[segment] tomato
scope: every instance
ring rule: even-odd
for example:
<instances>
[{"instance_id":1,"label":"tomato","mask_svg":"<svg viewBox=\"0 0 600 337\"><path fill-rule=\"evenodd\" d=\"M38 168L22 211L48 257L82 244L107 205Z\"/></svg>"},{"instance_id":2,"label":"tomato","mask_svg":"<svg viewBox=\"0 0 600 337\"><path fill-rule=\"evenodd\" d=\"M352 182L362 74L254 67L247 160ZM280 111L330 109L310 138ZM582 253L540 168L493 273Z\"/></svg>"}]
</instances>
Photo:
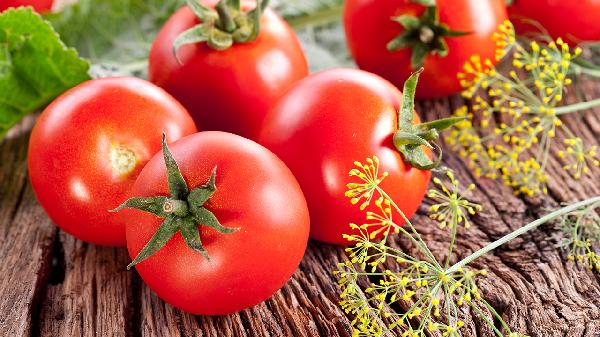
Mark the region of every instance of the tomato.
<instances>
[{"instance_id":1,"label":"tomato","mask_svg":"<svg viewBox=\"0 0 600 337\"><path fill-rule=\"evenodd\" d=\"M52 10L53 0L2 0L0 3L0 11L3 11L9 8L14 8L24 6L29 6L33 7L35 11L40 12L46 12Z\"/></svg>"},{"instance_id":2,"label":"tomato","mask_svg":"<svg viewBox=\"0 0 600 337\"><path fill-rule=\"evenodd\" d=\"M173 46L176 37L186 30L198 24L199 20L188 7L184 7L170 18L157 36L150 53L149 74L150 80L165 89L180 101L191 113L199 129L204 130L215 130L231 132L255 140L264 117L275 101L290 85L308 74L307 62L298 39L290 27L269 8L262 15L260 33L254 42L236 44L225 50L214 50L205 43L189 44L181 47L177 53L181 63L174 57Z\"/></svg>"},{"instance_id":3,"label":"tomato","mask_svg":"<svg viewBox=\"0 0 600 337\"><path fill-rule=\"evenodd\" d=\"M600 25L597 24L600 17L600 0L557 1L555 0L513 0L513 4L509 8L509 13L517 31L521 33L528 32L540 32L540 27L535 25L540 24L554 38L560 37L568 41L577 43L585 41L591 41L600 40ZM527 22L533 21L537 23Z\"/></svg>"},{"instance_id":4,"label":"tomato","mask_svg":"<svg viewBox=\"0 0 600 337\"><path fill-rule=\"evenodd\" d=\"M39 201L50 217L60 228L84 241L111 246L125 246L125 228L115 215L107 212L115 207L115 203L124 201L137 176L148 160L161 149L160 136L164 131L171 142L197 131L189 114L177 101L161 89L146 81L134 78L106 78L86 82L66 92L45 109L34 128L31 135L28 160L30 181Z\"/></svg>"},{"instance_id":5,"label":"tomato","mask_svg":"<svg viewBox=\"0 0 600 337\"><path fill-rule=\"evenodd\" d=\"M186 195L191 195L195 189L210 187L211 171L215 174L213 193L204 205L224 227L234 230L225 234L207 226L204 221L196 221L192 231L199 231L204 255L187 246L183 232L172 235L165 245L135 267L148 286L160 297L170 304L193 314L218 315L233 313L255 305L267 299L287 282L298 266L307 246L309 227L309 217L306 202L297 181L284 163L268 150L252 141L230 133L211 131L198 133L182 139L171 145L172 158L176 161L189 192L180 193L179 200L187 200L184 213L179 215L179 220L188 218L187 210L192 208L192 201ZM125 210L123 216L126 226L128 250L132 258L137 257L156 232L165 227L160 217L137 210ZM139 176L131 192L132 197L170 196L175 199L167 179L163 154L157 154L148 163ZM162 203L158 209L166 209Z\"/></svg>"},{"instance_id":6,"label":"tomato","mask_svg":"<svg viewBox=\"0 0 600 337\"><path fill-rule=\"evenodd\" d=\"M461 36L444 36L440 33L443 28L435 25L428 25L410 33L409 40L418 43L418 47L400 47L394 51L388 50L387 45L402 34L407 32L400 23L392 20L393 17L408 16L423 18L426 12L425 7L408 0L346 0L344 12L344 24L349 47L356 62L360 68L380 75L400 87L413 71L421 66L425 68L417 94L418 98L433 98L447 96L460 92L462 88L456 75L461 72L466 61L474 54L494 61L496 48L492 35L507 17L504 0L437 0L437 8L439 15L439 22L455 33L469 34ZM414 53L424 56L422 64L416 64L412 59ZM442 57L445 49L448 55Z\"/></svg>"},{"instance_id":7,"label":"tomato","mask_svg":"<svg viewBox=\"0 0 600 337\"><path fill-rule=\"evenodd\" d=\"M339 244L349 244L342 234L352 234L348 223L364 224L364 213L344 196L350 179L348 173L355 161L364 162L365 158L376 155L380 161L380 174L385 171L389 173L380 186L396 200L400 200L399 205L408 218L412 216L422 202L430 177L430 172L409 166L394 146L393 138L398 126L398 112L402 99L401 93L391 84L378 76L360 70L344 69L335 69L312 75L294 85L279 101L266 119L259 141L282 159L292 171L300 183L305 194L311 215L311 237L324 242Z\"/></svg>"}]
</instances>

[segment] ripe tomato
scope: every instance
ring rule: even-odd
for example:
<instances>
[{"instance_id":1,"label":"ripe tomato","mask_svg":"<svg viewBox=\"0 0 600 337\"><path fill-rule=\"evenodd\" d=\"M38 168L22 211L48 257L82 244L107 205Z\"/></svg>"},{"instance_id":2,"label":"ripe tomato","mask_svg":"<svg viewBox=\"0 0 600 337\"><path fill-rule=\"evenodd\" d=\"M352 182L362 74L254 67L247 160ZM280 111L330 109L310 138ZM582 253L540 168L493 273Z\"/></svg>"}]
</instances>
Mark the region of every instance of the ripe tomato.
<instances>
[{"instance_id":1,"label":"ripe tomato","mask_svg":"<svg viewBox=\"0 0 600 337\"><path fill-rule=\"evenodd\" d=\"M261 20L260 33L254 42L235 44L227 49L219 51L211 49L206 43L190 44L181 47L177 53L181 63L174 56L173 45L176 38L183 32L198 24L199 20L188 7L184 7L170 18L157 36L150 53L149 74L150 80L165 89L175 97L189 110L200 130L215 130L231 132L251 139L255 139L264 117L275 101L292 83L308 75L307 62L298 39L290 27L270 9L265 10Z\"/></svg>"},{"instance_id":2,"label":"ripe tomato","mask_svg":"<svg viewBox=\"0 0 600 337\"><path fill-rule=\"evenodd\" d=\"M171 142L197 131L191 117L177 101L161 89L146 81L134 78L105 78L86 82L66 92L45 109L34 128L31 135L28 160L30 180L40 203L54 222L64 230L82 240L102 245L125 246L125 228L110 211L116 203L124 201L137 176L148 160L161 149L160 136L164 131Z\"/></svg>"},{"instance_id":3,"label":"ripe tomato","mask_svg":"<svg viewBox=\"0 0 600 337\"><path fill-rule=\"evenodd\" d=\"M380 185L394 198L402 201L398 204L407 217L411 217L422 202L430 177L430 172L417 169L406 164L403 158L394 146L393 137L398 127L398 113L402 100L401 93L388 82L377 76L360 70L336 69L312 75L294 85L279 101L266 119L259 141L279 156L293 172L303 188L311 214L311 237L324 242L339 244L349 243L341 236L352 233L347 223L353 222L361 225L365 221L364 214L344 196L349 182L348 171L353 168L353 162L377 155L380 160L380 173L386 170L389 174Z\"/></svg>"},{"instance_id":4,"label":"ripe tomato","mask_svg":"<svg viewBox=\"0 0 600 337\"><path fill-rule=\"evenodd\" d=\"M422 66L425 68L417 94L418 98L433 98L447 96L460 92L462 88L456 75L461 72L466 61L474 54L494 60L496 47L492 35L507 17L504 0L437 0L437 7L439 14L439 22L457 34L461 32L468 34L461 36L448 36L440 38L442 28L431 25L425 27L419 26L407 37L407 41L420 41L416 47L400 47L394 51L388 50L388 43L408 31L398 22L391 19L395 17L423 17L426 12L425 7L410 0L346 0L344 12L344 23L348 42L352 55L360 68L380 75L400 87L413 71L419 68L412 59L413 55L425 56ZM445 48L447 55L442 57Z\"/></svg>"},{"instance_id":5,"label":"ripe tomato","mask_svg":"<svg viewBox=\"0 0 600 337\"><path fill-rule=\"evenodd\" d=\"M52 10L53 0L2 0L0 3L0 11L3 11L9 8L14 8L24 6L33 6L34 10L40 13Z\"/></svg>"},{"instance_id":6,"label":"ripe tomato","mask_svg":"<svg viewBox=\"0 0 600 337\"><path fill-rule=\"evenodd\" d=\"M297 181L284 163L268 150L250 140L228 133L212 131L194 134L172 144L171 153L189 191L210 186L211 171L216 167L215 191L204 205L224 227L238 230L225 234L207 226L206 222L196 221L192 229L200 232L201 248L209 259L187 245L183 232L172 234L164 246L135 267L147 285L169 304L194 314L221 315L236 312L255 305L265 300L284 285L297 268L307 246L309 227L309 217L306 202ZM137 210L126 210L122 218L126 221L127 245L131 258L137 257L156 232L165 226L159 217ZM171 179L168 185L163 154L157 154L148 163L139 176L131 192L132 197L172 196ZM185 211L192 209L191 192L181 193L178 199L186 201ZM184 220L192 215L185 212L177 219ZM166 209L162 203L157 209Z\"/></svg>"},{"instance_id":7,"label":"ripe tomato","mask_svg":"<svg viewBox=\"0 0 600 337\"><path fill-rule=\"evenodd\" d=\"M585 41L591 41L600 40L600 25L598 25L598 19L600 11L600 0L557 1L555 0L513 0L513 4L509 8L509 13L517 31L521 33L528 32L540 32L540 28L528 21L532 20L540 24L554 38L560 37L568 41L577 43Z\"/></svg>"}]
</instances>

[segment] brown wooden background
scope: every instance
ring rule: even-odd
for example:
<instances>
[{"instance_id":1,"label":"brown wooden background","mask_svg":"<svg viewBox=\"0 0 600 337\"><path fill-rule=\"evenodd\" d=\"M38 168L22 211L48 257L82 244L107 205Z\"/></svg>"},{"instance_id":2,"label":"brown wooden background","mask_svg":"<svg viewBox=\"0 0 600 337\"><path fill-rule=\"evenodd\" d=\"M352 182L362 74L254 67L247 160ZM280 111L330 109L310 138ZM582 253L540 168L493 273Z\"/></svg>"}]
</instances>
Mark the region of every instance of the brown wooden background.
<instances>
[{"instance_id":1,"label":"brown wooden background","mask_svg":"<svg viewBox=\"0 0 600 337\"><path fill-rule=\"evenodd\" d=\"M345 256L341 248L311 242L300 268L286 286L265 303L237 314L224 317L197 317L186 314L164 303L151 292L134 272L125 269L129 259L124 249L103 248L78 241L60 231L53 225L37 202L27 179L26 162L28 134L35 118L29 117L13 130L0 146L0 336L36 337L73 336L99 337L110 336L152 337L295 336L347 337L351 335L349 320L337 305L339 291L331 272ZM555 246L551 227L543 227L518 239L477 261L474 266L489 269L489 277L481 279L480 287L484 295L512 327L531 336L597 336L600 332L600 276L565 262L565 256ZM574 182L561 168L563 164L555 157L548 163L551 176L548 195L540 198L520 198L513 196L512 191L498 182L475 178L467 169L464 161L447 151L444 163L454 169L463 184L475 183L478 187L471 198L484 206L484 211L475 218L472 230L459 232L457 253L460 258L545 213L548 208L600 194L600 170L596 168L579 182ZM600 110L565 118L567 124L590 144L598 144L600 136ZM442 257L447 248L448 233L440 230L424 215L424 206L414 220L435 253ZM446 100L419 103L418 110L427 119L446 115L463 103L459 97ZM476 319L467 320L464 336L491 336L491 332ZM586 98L600 97L600 88L586 84ZM402 239L395 244L411 250Z\"/></svg>"}]
</instances>

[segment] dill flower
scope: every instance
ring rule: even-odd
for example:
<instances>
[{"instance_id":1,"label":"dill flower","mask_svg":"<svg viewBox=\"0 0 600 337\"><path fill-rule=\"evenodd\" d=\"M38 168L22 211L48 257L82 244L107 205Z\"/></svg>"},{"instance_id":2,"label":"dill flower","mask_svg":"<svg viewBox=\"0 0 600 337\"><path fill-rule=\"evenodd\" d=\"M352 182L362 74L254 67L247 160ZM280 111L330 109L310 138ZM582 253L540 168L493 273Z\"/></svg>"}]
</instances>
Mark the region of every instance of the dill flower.
<instances>
[{"instance_id":1,"label":"dill flower","mask_svg":"<svg viewBox=\"0 0 600 337\"><path fill-rule=\"evenodd\" d=\"M364 202L360 205L360 209L363 210L369 205L372 199L375 188L386 178L389 173L385 172L379 177L379 158L375 156L367 159L365 164L357 161L354 163L357 168L353 169L349 172L349 177L357 177L362 181L359 183L351 183L347 184L348 191L345 194L346 197L350 197L352 204L356 204L364 198Z\"/></svg>"},{"instance_id":2,"label":"dill flower","mask_svg":"<svg viewBox=\"0 0 600 337\"><path fill-rule=\"evenodd\" d=\"M463 224L467 229L471 226L467 214L473 215L482 209L481 205L471 202L464 197L467 193L475 189L475 185L471 184L463 193L459 189L459 184L451 170L447 170L446 175L451 182L450 189L436 176L433 180L437 188L429 190L428 197L437 203L430 207L431 214L430 218L434 219L440 222L440 228L444 230L450 223Z\"/></svg>"},{"instance_id":3,"label":"dill flower","mask_svg":"<svg viewBox=\"0 0 600 337\"><path fill-rule=\"evenodd\" d=\"M335 272L341 292L339 304L346 313L352 315L353 337L381 337L392 333L397 336L420 337L435 335L459 337L465 323L461 318L462 312L471 311L480 317L497 337L527 337L512 330L499 314L482 296L477 285L477 278L487 276L486 270L477 270L468 266L471 262L507 242L553 219L561 218L570 232L581 233L575 238L565 241L565 247L585 243L572 254L574 259L598 263L598 256L583 250L590 247L582 237L600 236L598 216L594 209L600 206L600 196L579 202L555 211L526 225L477 251L460 261L450 266L450 258L456 237L456 229L460 223L466 224L470 215L479 211L481 207L477 204L467 200L465 195L475 187L471 186L462 191L459 183L451 172L445 172L450 184L437 177L434 189L427 194L440 205L433 208L433 217L446 222L446 227L452 228L452 235L445 263L440 263L430 250L415 228L388 194L376 183L386 176L385 172L380 174L377 168L378 158L368 158L366 164L358 163L349 176L360 179L360 183L347 184L350 192L346 194L353 204L358 204L357 195L366 200L376 199L375 206L368 210L361 204L361 208L365 211L368 225L351 224L354 234L344 236L354 245L346 249L348 260L340 264ZM390 246L387 242L389 236L385 235L381 241L375 241L367 229L374 223L388 226L387 234L398 233L411 241L420 254L413 254ZM391 214L399 214L405 225L396 225ZM362 185L360 192L354 191ZM402 310L395 310L399 306Z\"/></svg>"},{"instance_id":4,"label":"dill flower","mask_svg":"<svg viewBox=\"0 0 600 337\"><path fill-rule=\"evenodd\" d=\"M465 117L447 139L448 144L468 160L469 166L476 175L495 179L500 178L518 194L533 195L540 192L547 193L547 183L546 165L553 148L560 144L555 141L558 131L567 136L566 148L558 155L573 160L564 167L577 178L590 171L590 166L599 166L596 147L587 148L559 118L563 115L600 105L600 100L567 105L562 105L568 86L572 84L573 60L582 54L581 48L572 49L560 38L545 45L532 40L527 47L517 40L511 23L507 21L501 25L494 37L498 48L496 58L511 57L509 69L503 70L496 68L490 60L483 60L475 54L464 66L464 71L459 78L464 89L463 96L472 102L470 106L463 106L457 110L456 115Z\"/></svg>"},{"instance_id":5,"label":"dill flower","mask_svg":"<svg viewBox=\"0 0 600 337\"><path fill-rule=\"evenodd\" d=\"M465 266L449 266L457 226L461 223L468 227L468 217L481 209L478 204L468 201L464 195L475 188L472 185L463 192L452 172L448 171L445 176L450 180L450 185L435 177L436 189L429 191L428 195L437 202L432 208L435 214L431 215L453 229L453 237L446 262L443 266L433 255L412 224L405 217L396 204L378 184L387 175L384 171L379 177L377 157L367 159L366 163L355 163L356 168L350 171L350 176L357 178L362 182L348 184L348 196L353 204L358 204L360 200L367 200L359 206L366 212L366 225L350 224L355 233L344 237L355 245L346 249L349 260L339 265L335 273L339 279L338 283L341 288L340 305L345 312L353 315L353 337L382 336L391 331L400 330L400 336L422 337L439 332L442 336L459 337L464 323L459 317L462 307L470 308L483 316L493 329L501 335L501 330L494 326L493 319L503 322L500 316L481 296L476 281L478 277L487 275L486 270L474 270ZM425 257L421 259L386 244L390 233L401 234L409 238ZM368 233L370 226L378 226L387 232L381 242L373 241L376 236ZM406 225L401 227L394 222L393 213L399 214ZM400 313L391 308L397 304L407 309ZM365 210L373 198L375 202L371 209ZM503 323L503 329L511 334L509 327ZM486 316L485 312L492 313L493 320ZM366 288L360 284L369 284Z\"/></svg>"},{"instance_id":6,"label":"dill flower","mask_svg":"<svg viewBox=\"0 0 600 337\"><path fill-rule=\"evenodd\" d=\"M600 204L596 204L595 206L584 208L570 214L561 217L558 227L559 227L563 235L560 245L568 254L567 259L591 270L595 270L600 272L600 216L596 209Z\"/></svg>"}]
</instances>

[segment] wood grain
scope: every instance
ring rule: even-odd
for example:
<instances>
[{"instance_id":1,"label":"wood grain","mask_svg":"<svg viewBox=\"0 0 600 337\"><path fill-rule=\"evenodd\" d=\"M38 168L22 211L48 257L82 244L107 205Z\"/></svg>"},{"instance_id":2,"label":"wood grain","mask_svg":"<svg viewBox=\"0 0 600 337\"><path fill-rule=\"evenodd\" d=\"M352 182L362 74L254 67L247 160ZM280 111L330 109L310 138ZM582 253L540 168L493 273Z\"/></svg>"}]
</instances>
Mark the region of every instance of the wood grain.
<instances>
[{"instance_id":1,"label":"wood grain","mask_svg":"<svg viewBox=\"0 0 600 337\"><path fill-rule=\"evenodd\" d=\"M26 178L26 156L28 133L35 119L28 118L12 131L0 146L0 336L35 336L218 337L230 336L251 337L299 336L308 337L351 337L350 319L337 305L339 290L331 272L346 257L342 248L311 242L305 257L292 279L268 301L240 313L223 317L198 317L186 314L162 302L141 281L135 272L124 270L129 258L123 249L104 248L80 242L56 229L38 204ZM600 276L566 262L564 254L556 248L552 226L545 226L513 241L475 262L474 267L486 269L491 273L480 281L481 292L515 330L533 336L597 336L600 332ZM464 161L447 150L444 163L456 171L461 184L475 183L478 188L472 195L473 200L483 205L484 211L473 218L474 226L468 231L460 230L454 259L459 259L545 213L550 207L600 194L599 168L577 183L564 173L561 160L555 157L550 160L549 195L530 199L515 197L510 189L495 181L475 178L468 170ZM413 220L435 254L443 259L450 233L439 229L426 217L424 205ZM565 122L590 144L598 144L600 136L600 111L590 111L582 115L566 117ZM463 103L458 97L446 100L420 103L418 109L428 119L446 115ZM468 316L464 336L493 336L478 318ZM588 97L600 97L600 88L585 84ZM393 244L406 249L413 249L403 239L397 239Z\"/></svg>"}]
</instances>

